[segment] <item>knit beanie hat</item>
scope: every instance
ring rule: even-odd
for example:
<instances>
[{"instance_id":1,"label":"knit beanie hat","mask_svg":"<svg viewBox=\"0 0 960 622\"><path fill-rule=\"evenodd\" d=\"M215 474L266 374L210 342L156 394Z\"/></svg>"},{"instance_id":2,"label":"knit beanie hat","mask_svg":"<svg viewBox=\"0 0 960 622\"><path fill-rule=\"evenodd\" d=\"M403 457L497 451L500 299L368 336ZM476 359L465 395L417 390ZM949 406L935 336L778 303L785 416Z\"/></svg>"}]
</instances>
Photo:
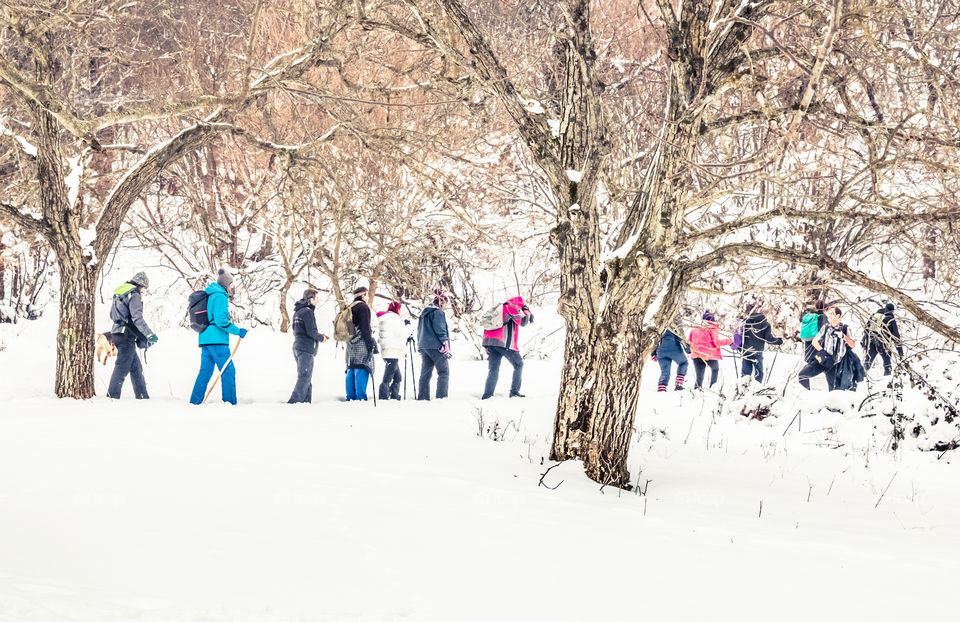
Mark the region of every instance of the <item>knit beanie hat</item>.
<instances>
[{"instance_id":1,"label":"knit beanie hat","mask_svg":"<svg viewBox=\"0 0 960 622\"><path fill-rule=\"evenodd\" d=\"M149 287L149 280L145 272L141 271L135 274L129 281L131 284L145 288Z\"/></svg>"},{"instance_id":2,"label":"knit beanie hat","mask_svg":"<svg viewBox=\"0 0 960 622\"><path fill-rule=\"evenodd\" d=\"M399 315L401 310L401 305L400 301L393 301L389 303L387 311L390 312L395 313Z\"/></svg>"},{"instance_id":3,"label":"knit beanie hat","mask_svg":"<svg viewBox=\"0 0 960 622\"><path fill-rule=\"evenodd\" d=\"M891 302L892 303L887 303L885 307L884 307L886 311L893 312L895 309L895 305Z\"/></svg>"},{"instance_id":4,"label":"knit beanie hat","mask_svg":"<svg viewBox=\"0 0 960 622\"><path fill-rule=\"evenodd\" d=\"M232 275L226 270L226 269L222 268L218 270L217 283L226 289L229 289L232 284L234 279Z\"/></svg>"},{"instance_id":5,"label":"knit beanie hat","mask_svg":"<svg viewBox=\"0 0 960 622\"><path fill-rule=\"evenodd\" d=\"M709 311L707 311L703 314L702 319L709 322L715 321L715 317L713 313Z\"/></svg>"}]
</instances>

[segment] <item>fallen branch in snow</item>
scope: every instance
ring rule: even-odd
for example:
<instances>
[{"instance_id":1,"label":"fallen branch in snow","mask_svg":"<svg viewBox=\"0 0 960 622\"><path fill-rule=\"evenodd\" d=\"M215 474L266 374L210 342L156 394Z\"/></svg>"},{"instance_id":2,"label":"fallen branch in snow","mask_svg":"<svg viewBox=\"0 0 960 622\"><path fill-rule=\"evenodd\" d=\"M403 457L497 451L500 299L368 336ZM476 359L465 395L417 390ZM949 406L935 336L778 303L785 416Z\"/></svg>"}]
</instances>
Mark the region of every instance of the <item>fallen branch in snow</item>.
<instances>
[{"instance_id":1,"label":"fallen branch in snow","mask_svg":"<svg viewBox=\"0 0 960 622\"><path fill-rule=\"evenodd\" d=\"M875 509L878 507L887 492L891 486L898 472L895 472L890 481L878 499L877 503L875 505Z\"/></svg>"},{"instance_id":2,"label":"fallen branch in snow","mask_svg":"<svg viewBox=\"0 0 960 622\"><path fill-rule=\"evenodd\" d=\"M542 486L551 490L556 490L565 481L562 480L554 486L547 485L544 480L551 470L559 466L563 463L558 463L550 467L543 473L542 473L537 487Z\"/></svg>"}]
</instances>

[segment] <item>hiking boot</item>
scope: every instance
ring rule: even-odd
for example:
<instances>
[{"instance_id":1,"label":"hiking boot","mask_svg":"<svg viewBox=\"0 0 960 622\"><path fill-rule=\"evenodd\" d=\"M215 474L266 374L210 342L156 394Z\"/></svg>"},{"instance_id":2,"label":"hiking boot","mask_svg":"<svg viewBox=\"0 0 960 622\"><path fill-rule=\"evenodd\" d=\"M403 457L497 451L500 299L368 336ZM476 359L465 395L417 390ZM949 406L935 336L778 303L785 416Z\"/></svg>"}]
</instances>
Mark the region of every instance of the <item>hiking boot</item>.
<instances>
[{"instance_id":1,"label":"hiking boot","mask_svg":"<svg viewBox=\"0 0 960 622\"><path fill-rule=\"evenodd\" d=\"M518 392L511 392L508 396L512 398L517 397L522 398L526 397L525 395Z\"/></svg>"}]
</instances>

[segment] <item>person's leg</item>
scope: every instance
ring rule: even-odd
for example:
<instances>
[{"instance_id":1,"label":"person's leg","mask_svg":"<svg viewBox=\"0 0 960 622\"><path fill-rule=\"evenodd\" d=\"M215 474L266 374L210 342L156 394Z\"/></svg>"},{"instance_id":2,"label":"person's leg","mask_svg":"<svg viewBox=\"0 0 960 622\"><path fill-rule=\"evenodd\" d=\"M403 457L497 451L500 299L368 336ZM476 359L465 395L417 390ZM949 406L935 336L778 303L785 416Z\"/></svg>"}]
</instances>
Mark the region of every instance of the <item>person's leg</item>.
<instances>
[{"instance_id":1,"label":"person's leg","mask_svg":"<svg viewBox=\"0 0 960 622\"><path fill-rule=\"evenodd\" d=\"M754 378L759 382L762 383L764 379L764 369L763 352L757 352L753 354L753 362L752 360Z\"/></svg>"},{"instance_id":2,"label":"person's leg","mask_svg":"<svg viewBox=\"0 0 960 622\"><path fill-rule=\"evenodd\" d=\"M378 399L383 400L389 399L390 386L392 382L392 374L393 368L396 363L396 359L384 359L385 365L384 372L378 388Z\"/></svg>"},{"instance_id":3,"label":"person's leg","mask_svg":"<svg viewBox=\"0 0 960 622\"><path fill-rule=\"evenodd\" d=\"M120 399L123 384L127 376L131 371L134 359L137 359L135 342L127 338L127 336L119 334L115 336L114 343L118 351L113 372L112 372L107 394L109 398Z\"/></svg>"},{"instance_id":4,"label":"person's leg","mask_svg":"<svg viewBox=\"0 0 960 622\"><path fill-rule=\"evenodd\" d=\"M438 351L435 351L434 365L437 371L437 380L436 399L442 399L448 397L449 375L449 359Z\"/></svg>"},{"instance_id":5,"label":"person's leg","mask_svg":"<svg viewBox=\"0 0 960 622\"><path fill-rule=\"evenodd\" d=\"M877 354L876 344L871 340L869 343L863 363L865 370L869 370Z\"/></svg>"},{"instance_id":6,"label":"person's leg","mask_svg":"<svg viewBox=\"0 0 960 622\"><path fill-rule=\"evenodd\" d=\"M882 348L878 351L883 363L884 376L888 376L892 374L892 368L891 355L890 351L885 348Z\"/></svg>"},{"instance_id":7,"label":"person's leg","mask_svg":"<svg viewBox=\"0 0 960 622\"><path fill-rule=\"evenodd\" d=\"M310 388L312 381L314 358L312 354L305 352L294 352L295 359L297 364L297 380L292 394L289 403L302 403L310 401Z\"/></svg>"},{"instance_id":8,"label":"person's leg","mask_svg":"<svg viewBox=\"0 0 960 622\"><path fill-rule=\"evenodd\" d=\"M667 389L667 385L669 381L670 373L673 360L665 356L663 357L659 357L657 361L660 368L660 376L658 380L658 392L665 392Z\"/></svg>"},{"instance_id":9,"label":"person's leg","mask_svg":"<svg viewBox=\"0 0 960 622\"><path fill-rule=\"evenodd\" d=\"M513 396L520 396L520 390L522 382L522 375L524 362L521 354L517 351L508 349L504 355L513 367L513 371L510 395Z\"/></svg>"},{"instance_id":10,"label":"person's leg","mask_svg":"<svg viewBox=\"0 0 960 622\"><path fill-rule=\"evenodd\" d=\"M392 376L392 383L390 387L390 399L399 400L401 399L401 393L400 391L403 380L403 375L400 369L400 359L393 359L394 362Z\"/></svg>"},{"instance_id":11,"label":"person's leg","mask_svg":"<svg viewBox=\"0 0 960 622\"><path fill-rule=\"evenodd\" d=\"M824 373L828 386L828 391L834 391L836 384L836 374L838 367L840 366L836 365L832 368L828 369L824 369Z\"/></svg>"},{"instance_id":12,"label":"person's leg","mask_svg":"<svg viewBox=\"0 0 960 622\"><path fill-rule=\"evenodd\" d=\"M751 376L753 367L753 362L751 356L745 352L741 355L741 378Z\"/></svg>"},{"instance_id":13,"label":"person's leg","mask_svg":"<svg viewBox=\"0 0 960 622\"><path fill-rule=\"evenodd\" d=\"M703 383L704 376L706 365L703 359L697 358L693 358L696 380L695 384L695 388L701 388Z\"/></svg>"},{"instance_id":14,"label":"person's leg","mask_svg":"<svg viewBox=\"0 0 960 622\"><path fill-rule=\"evenodd\" d=\"M356 399L362 401L368 401L367 391L370 374L368 370L360 368L355 370L355 391Z\"/></svg>"},{"instance_id":15,"label":"person's leg","mask_svg":"<svg viewBox=\"0 0 960 622\"><path fill-rule=\"evenodd\" d=\"M300 358L301 353L294 349L292 353L294 357L297 369L297 377L290 397L287 403L290 404L300 403L302 400L301 396L302 392L302 388L301 384L302 380L302 366Z\"/></svg>"},{"instance_id":16,"label":"person's leg","mask_svg":"<svg viewBox=\"0 0 960 622\"><path fill-rule=\"evenodd\" d=\"M211 346L200 346L201 360L200 369L191 394L190 403L197 405L202 404L208 384L214 372L215 366L214 359L210 351Z\"/></svg>"},{"instance_id":17,"label":"person's leg","mask_svg":"<svg viewBox=\"0 0 960 622\"><path fill-rule=\"evenodd\" d=\"M809 391L810 387L809 379L823 372L825 370L815 361L811 361L799 371L798 377L800 384Z\"/></svg>"},{"instance_id":18,"label":"person's leg","mask_svg":"<svg viewBox=\"0 0 960 622\"><path fill-rule=\"evenodd\" d=\"M675 390L681 390L683 387L685 378L688 368L688 362L685 356L678 364L675 381Z\"/></svg>"},{"instance_id":19,"label":"person's leg","mask_svg":"<svg viewBox=\"0 0 960 622\"><path fill-rule=\"evenodd\" d=\"M433 359L429 356L428 351L424 351L420 353L421 355L421 369L419 381L418 400L430 400L430 382L432 377L434 364Z\"/></svg>"},{"instance_id":20,"label":"person's leg","mask_svg":"<svg viewBox=\"0 0 960 622\"><path fill-rule=\"evenodd\" d=\"M212 355L215 361L217 368L221 370L220 380L222 401L235 405L237 404L236 389L236 373L235 366L231 360L228 365L227 362L230 358L230 348L226 345L217 345L215 346L209 346Z\"/></svg>"},{"instance_id":21,"label":"person's leg","mask_svg":"<svg viewBox=\"0 0 960 622\"><path fill-rule=\"evenodd\" d=\"M346 401L352 401L356 399L356 369L348 369L346 372L345 386L346 390Z\"/></svg>"},{"instance_id":22,"label":"person's leg","mask_svg":"<svg viewBox=\"0 0 960 622\"><path fill-rule=\"evenodd\" d=\"M499 376L499 371L503 355L503 349L495 346L487 347L488 363L488 374L486 379L484 391L481 399L488 399L494 395Z\"/></svg>"},{"instance_id":23,"label":"person's leg","mask_svg":"<svg viewBox=\"0 0 960 622\"><path fill-rule=\"evenodd\" d=\"M149 399L147 388L143 371L143 367L135 347L134 352L133 362L131 366L130 375L136 399Z\"/></svg>"},{"instance_id":24,"label":"person's leg","mask_svg":"<svg viewBox=\"0 0 960 622\"><path fill-rule=\"evenodd\" d=\"M711 370L711 374L710 387L712 387L716 382L718 378L719 368L719 361L715 360L711 360L707 362L707 363Z\"/></svg>"}]
</instances>

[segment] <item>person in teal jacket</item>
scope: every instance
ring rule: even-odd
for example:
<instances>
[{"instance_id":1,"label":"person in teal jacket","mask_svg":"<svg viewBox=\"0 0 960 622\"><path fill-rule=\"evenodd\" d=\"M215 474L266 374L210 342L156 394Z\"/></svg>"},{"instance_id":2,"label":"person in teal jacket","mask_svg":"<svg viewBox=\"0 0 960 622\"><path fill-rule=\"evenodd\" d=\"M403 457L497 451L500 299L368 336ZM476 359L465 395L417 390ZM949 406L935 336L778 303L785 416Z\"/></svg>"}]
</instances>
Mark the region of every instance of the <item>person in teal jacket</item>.
<instances>
[{"instance_id":1,"label":"person in teal jacket","mask_svg":"<svg viewBox=\"0 0 960 622\"><path fill-rule=\"evenodd\" d=\"M199 344L201 351L201 366L190 399L190 404L199 404L203 401L206 390L215 368L222 369L220 380L223 401L236 405L237 401L236 392L235 369L232 361L224 368L230 357L229 339L231 334L244 338L247 333L246 329L240 328L230 321L228 300L233 290L233 277L224 269L219 269L217 282L211 283L204 291L208 294L207 305L207 313L210 324L199 336Z\"/></svg>"}]
</instances>

